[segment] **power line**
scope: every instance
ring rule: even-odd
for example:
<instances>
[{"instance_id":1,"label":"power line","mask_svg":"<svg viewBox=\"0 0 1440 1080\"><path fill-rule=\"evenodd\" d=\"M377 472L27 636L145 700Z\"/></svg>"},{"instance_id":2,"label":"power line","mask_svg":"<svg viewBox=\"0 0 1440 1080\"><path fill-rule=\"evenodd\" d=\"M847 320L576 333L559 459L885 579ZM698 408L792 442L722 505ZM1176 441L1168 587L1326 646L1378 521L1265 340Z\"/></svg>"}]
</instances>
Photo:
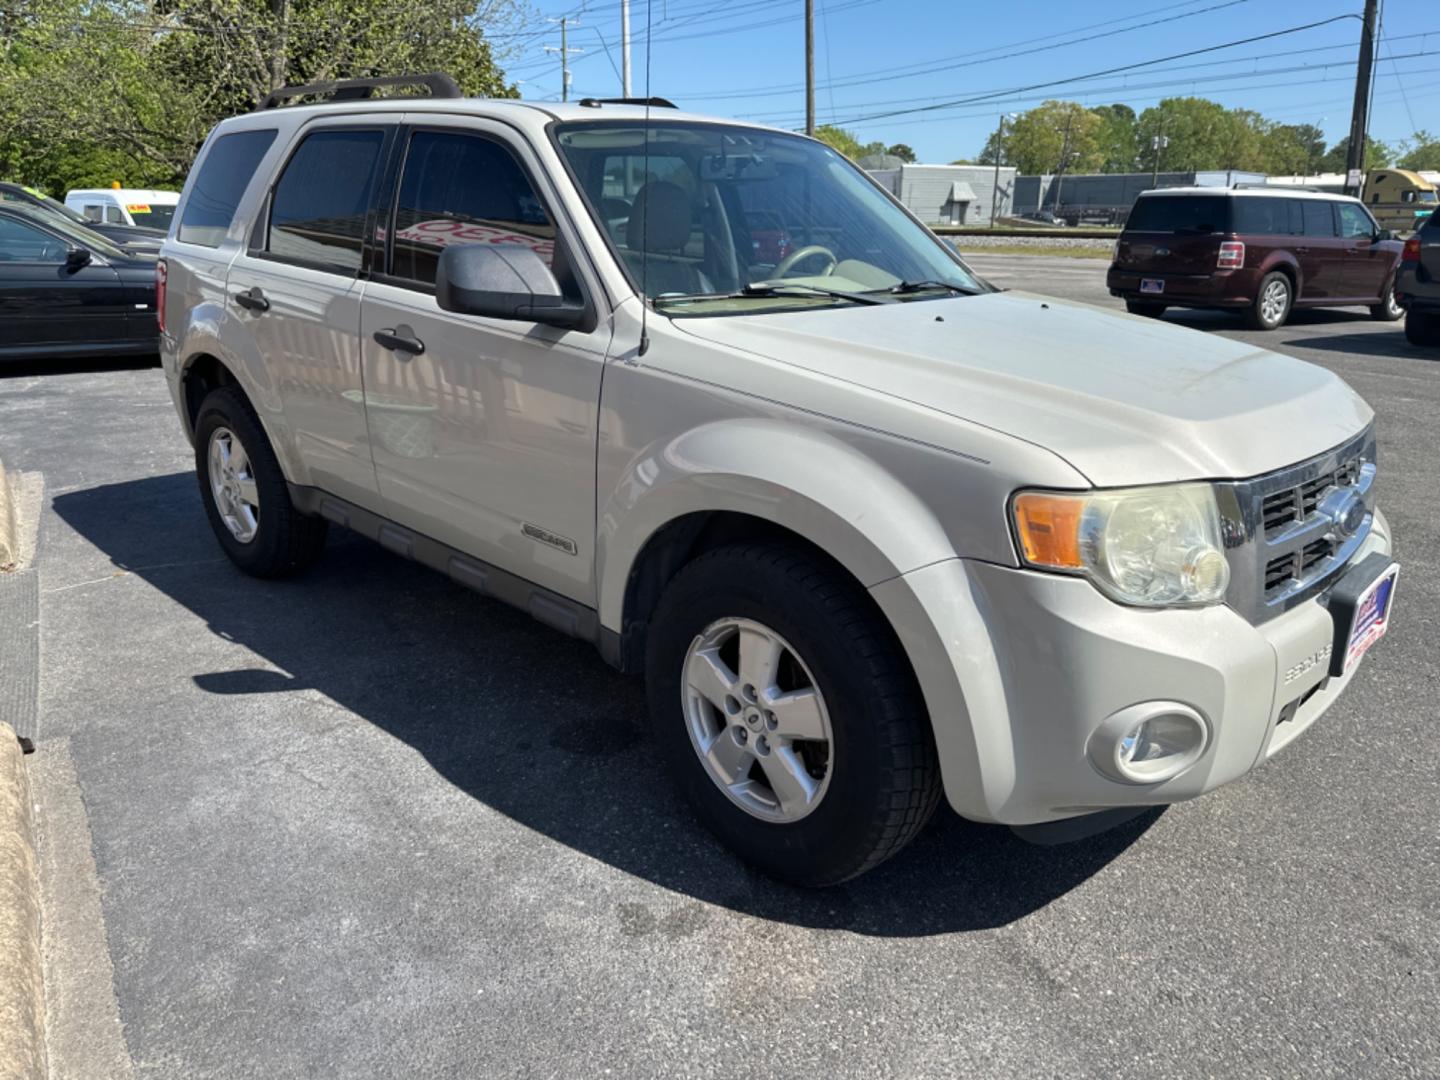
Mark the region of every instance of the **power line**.
<instances>
[{"instance_id":1,"label":"power line","mask_svg":"<svg viewBox=\"0 0 1440 1080\"><path fill-rule=\"evenodd\" d=\"M1007 93L1020 93L1039 89L1050 88L1168 62L1301 32L1357 17L1350 13L1263 34L1127 65L1122 65L1079 76L1026 85L1006 91L959 99L949 102L857 117L839 122L843 124L852 124L918 112L931 112L1004 97Z\"/></svg>"}]
</instances>

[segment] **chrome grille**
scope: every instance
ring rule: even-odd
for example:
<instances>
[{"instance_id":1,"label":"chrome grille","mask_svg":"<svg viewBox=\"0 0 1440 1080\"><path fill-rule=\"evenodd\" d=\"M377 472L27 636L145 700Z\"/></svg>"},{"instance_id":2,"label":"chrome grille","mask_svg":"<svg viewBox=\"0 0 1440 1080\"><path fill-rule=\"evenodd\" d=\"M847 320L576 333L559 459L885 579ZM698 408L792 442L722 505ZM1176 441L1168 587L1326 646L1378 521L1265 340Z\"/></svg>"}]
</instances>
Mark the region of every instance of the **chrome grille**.
<instances>
[{"instance_id":1,"label":"chrome grille","mask_svg":"<svg viewBox=\"0 0 1440 1080\"><path fill-rule=\"evenodd\" d=\"M1225 522L1227 555L1233 575L1227 602L1254 623L1261 622L1322 591L1355 554L1371 530L1374 510L1375 446L1373 429L1369 429L1341 446L1300 464L1247 480L1218 485ZM1336 508L1347 501L1345 492L1352 492L1364 506L1363 520L1350 533L1333 517Z\"/></svg>"}]
</instances>

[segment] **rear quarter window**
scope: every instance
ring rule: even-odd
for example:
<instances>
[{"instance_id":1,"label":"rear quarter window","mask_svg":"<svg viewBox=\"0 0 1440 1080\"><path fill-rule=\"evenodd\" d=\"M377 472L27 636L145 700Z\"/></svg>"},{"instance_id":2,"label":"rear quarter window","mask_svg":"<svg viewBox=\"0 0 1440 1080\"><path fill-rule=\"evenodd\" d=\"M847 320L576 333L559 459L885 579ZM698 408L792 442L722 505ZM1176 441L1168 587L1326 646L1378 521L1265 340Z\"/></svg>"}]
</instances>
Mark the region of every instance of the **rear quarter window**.
<instances>
[{"instance_id":1,"label":"rear quarter window","mask_svg":"<svg viewBox=\"0 0 1440 1080\"><path fill-rule=\"evenodd\" d=\"M177 235L178 241L209 247L219 247L233 221L239 202L264 156L277 136L274 129L235 132L217 139L203 160L187 200Z\"/></svg>"},{"instance_id":2,"label":"rear quarter window","mask_svg":"<svg viewBox=\"0 0 1440 1080\"><path fill-rule=\"evenodd\" d=\"M1300 229L1300 217L1296 214L1292 219L1291 208L1292 200L1272 197L1241 196L1234 199L1231 231L1240 234L1263 235L1290 235Z\"/></svg>"},{"instance_id":3,"label":"rear quarter window","mask_svg":"<svg viewBox=\"0 0 1440 1080\"><path fill-rule=\"evenodd\" d=\"M1138 199L1126 225L1127 231L1172 233L1185 232L1203 234L1229 231L1229 197L1218 196L1151 196Z\"/></svg>"}]
</instances>

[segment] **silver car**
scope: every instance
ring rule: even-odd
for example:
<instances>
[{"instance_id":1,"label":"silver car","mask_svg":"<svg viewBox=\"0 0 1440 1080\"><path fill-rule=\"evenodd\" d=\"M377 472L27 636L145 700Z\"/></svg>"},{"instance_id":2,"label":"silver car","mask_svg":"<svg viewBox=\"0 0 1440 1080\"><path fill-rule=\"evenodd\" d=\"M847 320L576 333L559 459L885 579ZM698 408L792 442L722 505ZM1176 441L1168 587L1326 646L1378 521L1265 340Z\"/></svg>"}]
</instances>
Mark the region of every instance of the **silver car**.
<instances>
[{"instance_id":1,"label":"silver car","mask_svg":"<svg viewBox=\"0 0 1440 1080\"><path fill-rule=\"evenodd\" d=\"M1385 632L1396 581L1389 528L1375 505L1376 447L1371 408L1332 373L1255 347L1093 307L991 288L859 169L821 143L790 133L635 104L467 100L433 77L429 96L367 101L373 83L342 84L332 101L266 107L217 126L188 179L161 264L164 369L195 455L202 499L221 546L241 569L263 578L294 574L319 556L329 524L350 528L595 646L611 665L646 677L658 748L703 821L747 860L785 880L818 886L855 876L903 848L941 799L972 820L1036 827L1189 799L1243 776L1306 731L1341 695L1363 653Z\"/></svg>"}]
</instances>

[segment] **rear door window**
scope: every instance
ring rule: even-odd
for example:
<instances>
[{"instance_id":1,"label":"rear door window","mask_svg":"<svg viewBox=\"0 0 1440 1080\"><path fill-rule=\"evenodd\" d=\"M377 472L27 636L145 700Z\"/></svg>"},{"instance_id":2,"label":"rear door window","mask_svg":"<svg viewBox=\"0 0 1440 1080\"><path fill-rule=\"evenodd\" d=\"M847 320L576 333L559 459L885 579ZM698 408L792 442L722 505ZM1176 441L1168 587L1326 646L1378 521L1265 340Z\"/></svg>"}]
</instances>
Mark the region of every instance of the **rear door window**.
<instances>
[{"instance_id":1,"label":"rear door window","mask_svg":"<svg viewBox=\"0 0 1440 1080\"><path fill-rule=\"evenodd\" d=\"M1151 196L1138 199L1127 223L1127 231L1206 234L1229 231L1229 198L1225 196Z\"/></svg>"},{"instance_id":2,"label":"rear door window","mask_svg":"<svg viewBox=\"0 0 1440 1080\"><path fill-rule=\"evenodd\" d=\"M124 224L125 220L118 206L106 206L106 222L112 224Z\"/></svg>"},{"instance_id":3,"label":"rear door window","mask_svg":"<svg viewBox=\"0 0 1440 1080\"><path fill-rule=\"evenodd\" d=\"M219 247L233 221L239 202L266 152L276 137L275 129L235 132L218 138L207 153L188 195L177 236L178 241L209 247Z\"/></svg>"},{"instance_id":4,"label":"rear door window","mask_svg":"<svg viewBox=\"0 0 1440 1080\"><path fill-rule=\"evenodd\" d=\"M396 207L390 274L427 285L434 285L439 257L445 247L472 244L516 245L529 247L549 265L553 263L555 232L551 219L518 161L507 148L492 139L468 133L420 130L412 136L406 155Z\"/></svg>"},{"instance_id":5,"label":"rear door window","mask_svg":"<svg viewBox=\"0 0 1440 1080\"><path fill-rule=\"evenodd\" d=\"M380 130L323 129L306 136L290 159L274 189L264 248L273 257L319 268L352 274L360 268L365 227L385 136Z\"/></svg>"},{"instance_id":6,"label":"rear door window","mask_svg":"<svg viewBox=\"0 0 1440 1080\"><path fill-rule=\"evenodd\" d=\"M1263 235L1287 235L1299 231L1300 221L1297 215L1296 223L1292 224L1290 209L1293 200L1271 197L1241 196L1234 199L1232 231L1238 234Z\"/></svg>"},{"instance_id":7,"label":"rear door window","mask_svg":"<svg viewBox=\"0 0 1440 1080\"><path fill-rule=\"evenodd\" d=\"M1298 200L1302 210L1305 236L1316 238L1335 238L1336 232L1333 203L1323 200Z\"/></svg>"}]
</instances>

